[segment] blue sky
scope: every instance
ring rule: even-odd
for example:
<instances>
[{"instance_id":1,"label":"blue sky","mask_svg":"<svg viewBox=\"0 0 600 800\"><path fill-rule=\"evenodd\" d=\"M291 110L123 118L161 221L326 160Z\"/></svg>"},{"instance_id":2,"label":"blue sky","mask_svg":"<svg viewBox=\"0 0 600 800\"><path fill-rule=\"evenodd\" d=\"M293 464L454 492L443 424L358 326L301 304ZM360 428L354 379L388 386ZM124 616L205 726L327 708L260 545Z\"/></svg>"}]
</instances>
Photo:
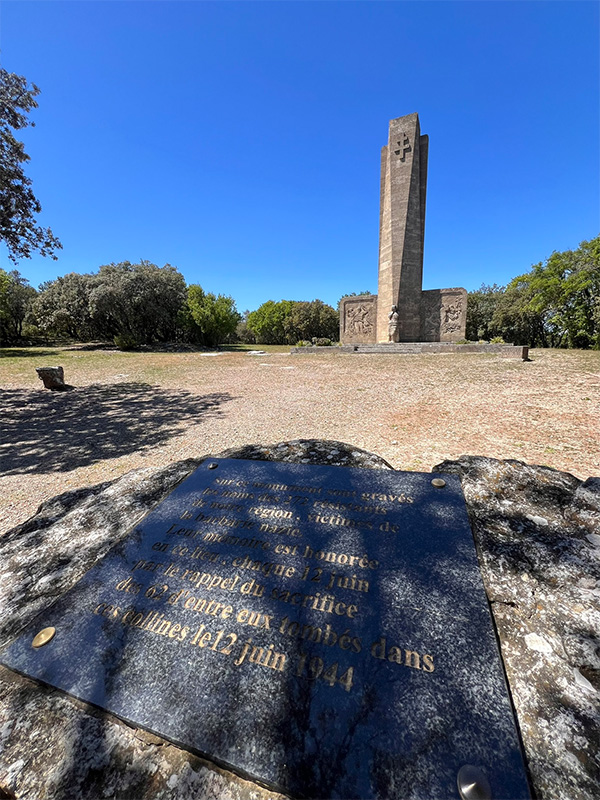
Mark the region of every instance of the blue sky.
<instances>
[{"instance_id":1,"label":"blue sky","mask_svg":"<svg viewBox=\"0 0 600 800\"><path fill-rule=\"evenodd\" d=\"M64 244L58 261L37 257L19 262L19 270L35 285L72 271L90 272L109 262L146 260L177 265L189 283L200 283L205 290L234 296L239 310L256 308L267 299L321 299L334 305L343 293L377 289L380 148L386 143L389 119L417 111L430 143L424 270L424 289L506 282L557 250L570 249L599 233L599 5L595 2L427 2L125 2L37 2L2 0L0 38L2 67L27 77L42 89L33 127L21 134L31 159L26 169L43 209L39 222L50 226ZM1 267L12 268L2 248Z\"/></svg>"}]
</instances>

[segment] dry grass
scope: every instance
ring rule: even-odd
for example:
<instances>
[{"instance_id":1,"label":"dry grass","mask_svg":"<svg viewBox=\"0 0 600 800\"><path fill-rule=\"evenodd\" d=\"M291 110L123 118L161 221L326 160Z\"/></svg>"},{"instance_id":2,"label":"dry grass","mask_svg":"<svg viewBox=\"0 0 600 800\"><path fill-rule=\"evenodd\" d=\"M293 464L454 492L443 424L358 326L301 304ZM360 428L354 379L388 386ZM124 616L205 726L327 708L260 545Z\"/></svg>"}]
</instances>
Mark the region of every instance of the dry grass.
<instances>
[{"instance_id":1,"label":"dry grass","mask_svg":"<svg viewBox=\"0 0 600 800\"><path fill-rule=\"evenodd\" d=\"M160 466L186 457L197 456L248 443L313 438L341 440L379 454L399 469L429 471L435 463L467 453L522 460L570 472L581 478L600 474L600 352L533 350L531 363L488 355L343 355L332 351L317 355L290 356L286 348L272 348L264 357L229 351L215 356L198 353L127 353L105 350L33 349L0 352L0 416L2 431L0 442L0 533L33 514L40 502L61 492L115 478L134 468ZM34 367L60 364L65 368L65 378L77 388L69 393L52 393L42 388Z\"/></svg>"}]
</instances>

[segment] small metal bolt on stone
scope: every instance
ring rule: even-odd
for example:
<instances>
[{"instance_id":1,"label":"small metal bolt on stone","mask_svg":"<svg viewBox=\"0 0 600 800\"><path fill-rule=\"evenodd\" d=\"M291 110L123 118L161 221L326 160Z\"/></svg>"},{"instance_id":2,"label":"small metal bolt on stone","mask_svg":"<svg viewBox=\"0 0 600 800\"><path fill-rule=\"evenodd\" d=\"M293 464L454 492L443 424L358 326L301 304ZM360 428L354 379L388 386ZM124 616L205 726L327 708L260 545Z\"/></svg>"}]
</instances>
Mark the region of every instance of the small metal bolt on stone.
<instances>
[{"instance_id":1,"label":"small metal bolt on stone","mask_svg":"<svg viewBox=\"0 0 600 800\"><path fill-rule=\"evenodd\" d=\"M434 478L431 482L432 485L436 488L443 488L446 484L445 480L444 480L440 478Z\"/></svg>"},{"instance_id":2,"label":"small metal bolt on stone","mask_svg":"<svg viewBox=\"0 0 600 800\"><path fill-rule=\"evenodd\" d=\"M480 768L470 765L465 765L458 771L457 781L459 793L462 800L492 800L491 788L486 776Z\"/></svg>"},{"instance_id":3,"label":"small metal bolt on stone","mask_svg":"<svg viewBox=\"0 0 600 800\"><path fill-rule=\"evenodd\" d=\"M32 645L34 648L38 648L46 644L51 641L55 634L57 630L53 627L46 627L39 632L32 640Z\"/></svg>"},{"instance_id":4,"label":"small metal bolt on stone","mask_svg":"<svg viewBox=\"0 0 600 800\"><path fill-rule=\"evenodd\" d=\"M214 462L212 462L208 464L208 469L216 469L218 466L218 464Z\"/></svg>"}]
</instances>

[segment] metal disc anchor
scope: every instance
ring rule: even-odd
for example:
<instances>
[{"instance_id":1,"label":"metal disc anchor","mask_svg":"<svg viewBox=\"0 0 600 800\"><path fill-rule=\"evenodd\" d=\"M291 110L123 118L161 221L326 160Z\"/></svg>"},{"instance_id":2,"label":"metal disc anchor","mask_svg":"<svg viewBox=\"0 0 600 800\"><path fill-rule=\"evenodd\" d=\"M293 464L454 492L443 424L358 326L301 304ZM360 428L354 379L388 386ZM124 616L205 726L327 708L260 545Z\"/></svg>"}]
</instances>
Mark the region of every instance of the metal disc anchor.
<instances>
[{"instance_id":1,"label":"metal disc anchor","mask_svg":"<svg viewBox=\"0 0 600 800\"><path fill-rule=\"evenodd\" d=\"M486 776L480 768L470 765L465 765L458 771L457 781L459 793L462 800L492 800L491 788Z\"/></svg>"},{"instance_id":2,"label":"metal disc anchor","mask_svg":"<svg viewBox=\"0 0 600 800\"><path fill-rule=\"evenodd\" d=\"M31 643L33 648L38 648L43 646L47 644L54 636L57 630L53 627L46 627L38 633L33 639Z\"/></svg>"}]
</instances>

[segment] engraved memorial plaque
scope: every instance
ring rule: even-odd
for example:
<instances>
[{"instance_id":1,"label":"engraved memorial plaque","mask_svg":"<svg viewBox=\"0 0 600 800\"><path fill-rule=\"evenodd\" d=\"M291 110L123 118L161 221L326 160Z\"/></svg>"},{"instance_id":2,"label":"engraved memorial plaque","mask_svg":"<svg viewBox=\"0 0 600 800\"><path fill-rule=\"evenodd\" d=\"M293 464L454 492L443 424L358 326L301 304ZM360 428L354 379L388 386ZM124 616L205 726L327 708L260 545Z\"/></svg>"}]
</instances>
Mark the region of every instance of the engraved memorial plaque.
<instances>
[{"instance_id":1,"label":"engraved memorial plaque","mask_svg":"<svg viewBox=\"0 0 600 800\"><path fill-rule=\"evenodd\" d=\"M432 485L432 474L219 459L204 462L95 567L4 650L0 659L6 666L96 705L252 779L295 796L327 798L458 798L458 775L482 775L493 799L530 797L517 733L458 476L442 475L445 485Z\"/></svg>"}]
</instances>

